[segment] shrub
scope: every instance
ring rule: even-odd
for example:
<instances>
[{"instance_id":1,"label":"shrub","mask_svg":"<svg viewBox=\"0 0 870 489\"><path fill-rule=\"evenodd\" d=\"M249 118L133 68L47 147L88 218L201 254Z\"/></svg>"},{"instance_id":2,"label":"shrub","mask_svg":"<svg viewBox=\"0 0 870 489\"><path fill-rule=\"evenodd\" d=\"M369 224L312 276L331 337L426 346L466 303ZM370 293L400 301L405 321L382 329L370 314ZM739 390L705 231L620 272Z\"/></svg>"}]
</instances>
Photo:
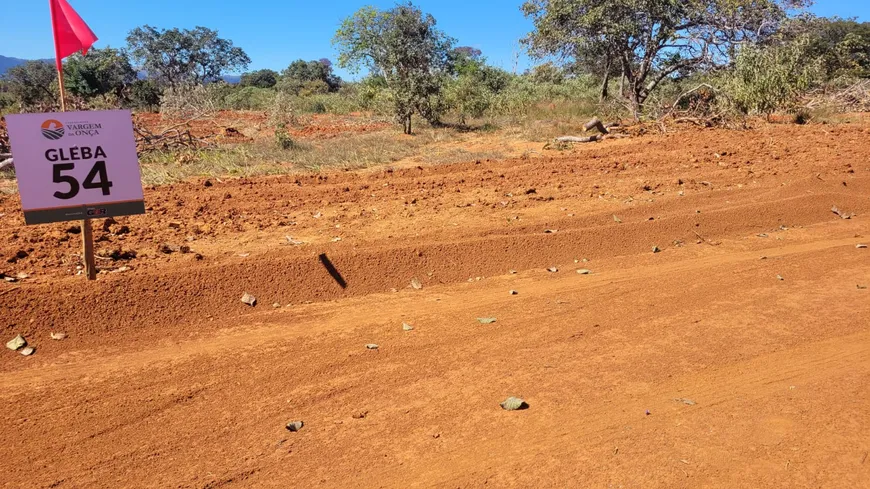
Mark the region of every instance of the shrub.
<instances>
[{"instance_id":1,"label":"shrub","mask_svg":"<svg viewBox=\"0 0 870 489\"><path fill-rule=\"evenodd\" d=\"M296 147L296 143L292 139L286 129L286 124L281 123L276 126L275 132L275 136L276 144L279 149L286 150L294 149Z\"/></svg>"},{"instance_id":2,"label":"shrub","mask_svg":"<svg viewBox=\"0 0 870 489\"><path fill-rule=\"evenodd\" d=\"M223 88L218 85L195 85L185 84L168 88L164 91L160 104L160 112L166 117L182 119L189 119L206 117L218 111L219 97L218 91Z\"/></svg>"},{"instance_id":3,"label":"shrub","mask_svg":"<svg viewBox=\"0 0 870 489\"><path fill-rule=\"evenodd\" d=\"M267 110L272 104L277 94L274 90L254 87L256 86L249 86L245 87L240 87L232 91L224 98L223 107L232 110Z\"/></svg>"},{"instance_id":4,"label":"shrub","mask_svg":"<svg viewBox=\"0 0 870 489\"><path fill-rule=\"evenodd\" d=\"M149 111L157 111L159 108L162 94L162 90L156 82L152 80L138 80L133 82L129 88L128 95L129 104L132 108Z\"/></svg>"},{"instance_id":5,"label":"shrub","mask_svg":"<svg viewBox=\"0 0 870 489\"><path fill-rule=\"evenodd\" d=\"M741 49L727 83L727 89L734 101L738 110L746 114L763 114L768 116L778 110L792 110L801 95L821 83L823 74L821 58L808 56L809 40L804 37L788 44L766 47L747 46Z\"/></svg>"}]
</instances>

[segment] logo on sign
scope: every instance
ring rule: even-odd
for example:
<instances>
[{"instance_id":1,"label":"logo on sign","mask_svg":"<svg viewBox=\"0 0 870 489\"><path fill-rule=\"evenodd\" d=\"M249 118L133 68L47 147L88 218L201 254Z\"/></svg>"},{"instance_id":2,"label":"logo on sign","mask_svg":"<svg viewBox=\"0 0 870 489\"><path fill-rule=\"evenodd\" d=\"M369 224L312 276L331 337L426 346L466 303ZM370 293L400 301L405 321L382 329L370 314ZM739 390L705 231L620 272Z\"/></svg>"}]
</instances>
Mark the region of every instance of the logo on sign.
<instances>
[{"instance_id":1,"label":"logo on sign","mask_svg":"<svg viewBox=\"0 0 870 489\"><path fill-rule=\"evenodd\" d=\"M41 125L42 133L44 137L50 140L59 140L64 136L65 130L61 122L54 120L47 120Z\"/></svg>"}]
</instances>

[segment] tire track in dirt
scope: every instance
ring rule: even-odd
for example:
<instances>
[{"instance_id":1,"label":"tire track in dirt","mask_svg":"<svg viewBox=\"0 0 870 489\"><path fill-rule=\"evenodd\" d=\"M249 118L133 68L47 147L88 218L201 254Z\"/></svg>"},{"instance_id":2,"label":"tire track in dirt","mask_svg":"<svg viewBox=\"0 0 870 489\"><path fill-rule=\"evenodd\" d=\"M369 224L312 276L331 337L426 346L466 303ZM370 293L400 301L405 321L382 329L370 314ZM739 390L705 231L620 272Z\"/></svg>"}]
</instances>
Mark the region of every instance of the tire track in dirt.
<instances>
[{"instance_id":1,"label":"tire track in dirt","mask_svg":"<svg viewBox=\"0 0 870 489\"><path fill-rule=\"evenodd\" d=\"M0 380L1 396L18 394L12 389L24 387L31 389L42 384L74 379L85 375L112 376L119 371L144 368L151 363L179 364L192 357L214 355L237 348L240 344L252 349L265 348L277 342L292 341L293 336L328 332L318 324L330 323L329 331L340 331L361 326L357 320L344 320L335 313L315 313L310 316L304 312L293 317L294 327L291 333L283 323L276 326L263 326L262 316L275 316L280 313L270 312L249 314L246 319L247 328L219 334L206 340L182 341L167 347L143 350L106 359L75 361L58 365L41 366L35 369L9 371ZM637 267L597 272L592 276L573 277L570 270L562 277L542 283L536 283L534 290L527 294L529 299L555 297L564 292L576 292L671 275L695 275L701 270L750 262L755 264L761 254L771 259L855 246L855 237L798 244L755 251L677 260L651 267L645 264ZM433 295L443 295L443 287L436 287L421 293L388 300L389 307L366 313L370 324L384 322L398 311L419 307L419 302ZM465 312L471 317L476 310L500 310L510 302L504 299L502 290L492 291L487 287L475 293L478 300L471 305L450 305L453 312ZM351 302L339 311L353 318L363 315L363 310L355 310L354 306L369 309L365 300L357 300L358 306ZM535 278L512 282L517 288ZM334 304L330 304L330 309L335 310Z\"/></svg>"},{"instance_id":2,"label":"tire track in dirt","mask_svg":"<svg viewBox=\"0 0 870 489\"><path fill-rule=\"evenodd\" d=\"M114 277L91 284L68 282L26 285L4 297L3 308L9 316L40 321L35 327L18 328L29 335L43 335L58 329L74 335L181 335L208 317L243 317L254 312L237 300L246 290L257 296L261 306L340 299L403 288L416 276L427 286L463 282L470 277L501 274L509 269L524 270L572 262L579 257L601 258L636 254L678 239L693 243L699 234L709 241L774 228L780 225L803 226L837 219L821 201L834 201L861 213L870 212L870 202L855 195L831 194L798 196L774 201L736 205L707 213L665 217L654 221L631 222L594 226L577 226L582 220L562 221L564 231L549 235L538 232L526 234L496 234L447 243L422 241L399 245L373 246L358 249L353 245L333 247L327 255L349 286L345 290L338 286L317 258L316 252L271 252L249 259L184 269ZM64 301L34 301L32 297L64 297ZM163 333L156 326L171 328Z\"/></svg>"}]
</instances>

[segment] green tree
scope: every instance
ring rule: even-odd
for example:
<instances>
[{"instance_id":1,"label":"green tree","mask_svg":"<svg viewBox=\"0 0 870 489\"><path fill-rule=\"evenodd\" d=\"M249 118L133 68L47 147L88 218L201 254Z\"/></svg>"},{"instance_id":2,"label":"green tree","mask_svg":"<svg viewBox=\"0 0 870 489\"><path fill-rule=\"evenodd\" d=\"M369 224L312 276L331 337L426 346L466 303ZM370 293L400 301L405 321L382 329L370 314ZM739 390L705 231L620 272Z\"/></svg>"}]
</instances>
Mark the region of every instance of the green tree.
<instances>
[{"instance_id":1,"label":"green tree","mask_svg":"<svg viewBox=\"0 0 870 489\"><path fill-rule=\"evenodd\" d=\"M30 107L42 103L53 103L57 98L57 72L54 64L41 61L30 61L9 69L4 76L8 91L22 107Z\"/></svg>"},{"instance_id":2,"label":"green tree","mask_svg":"<svg viewBox=\"0 0 870 489\"><path fill-rule=\"evenodd\" d=\"M132 30L127 37L128 50L133 60L153 78L162 84L176 86L183 84L212 82L220 79L222 75L241 71L250 64L250 59L242 49L233 45L232 41L218 37L218 32L204 27L197 27L192 30L175 28L167 30L146 25Z\"/></svg>"},{"instance_id":3,"label":"green tree","mask_svg":"<svg viewBox=\"0 0 870 489\"><path fill-rule=\"evenodd\" d=\"M667 78L691 73L729 62L738 45L756 42L774 33L791 9L806 5L808 0L527 0L522 7L524 14L534 22L535 29L524 41L535 57L555 56L567 61L580 62L588 65L591 59L601 59L605 87L612 65L617 64L626 83L625 91L637 118L649 95Z\"/></svg>"},{"instance_id":4,"label":"green tree","mask_svg":"<svg viewBox=\"0 0 870 489\"><path fill-rule=\"evenodd\" d=\"M469 47L459 47L452 50L450 54L450 63L455 77L447 82L443 89L446 105L457 112L460 124L465 124L468 117L481 117L491 106L494 95L505 89L510 82L510 75L503 70L488 65L480 50Z\"/></svg>"},{"instance_id":5,"label":"green tree","mask_svg":"<svg viewBox=\"0 0 870 489\"><path fill-rule=\"evenodd\" d=\"M314 93L321 93L338 91L342 83L341 79L333 73L332 63L327 59L308 61L300 59L293 62L282 72L281 89L298 94L303 91Z\"/></svg>"},{"instance_id":6,"label":"green tree","mask_svg":"<svg viewBox=\"0 0 870 489\"><path fill-rule=\"evenodd\" d=\"M560 84L564 82L566 77L565 71L551 62L547 62L533 67L528 74L535 83L544 84Z\"/></svg>"},{"instance_id":7,"label":"green tree","mask_svg":"<svg viewBox=\"0 0 870 489\"><path fill-rule=\"evenodd\" d=\"M808 55L821 58L827 78L847 76L870 77L870 22L861 23L849 19L817 17L810 15L803 15L784 24L782 29L765 44L770 45L780 45L805 39L807 43L806 48Z\"/></svg>"},{"instance_id":8,"label":"green tree","mask_svg":"<svg viewBox=\"0 0 870 489\"><path fill-rule=\"evenodd\" d=\"M339 65L357 72L362 67L384 78L392 99L394 116L402 123L405 134L412 134L412 115L417 112L431 123L437 123L441 107L438 103L443 81L450 71L450 53L454 40L436 28L436 19L408 2L385 12L372 7L364 7L343 22L333 41L340 51Z\"/></svg>"},{"instance_id":9,"label":"green tree","mask_svg":"<svg viewBox=\"0 0 870 489\"><path fill-rule=\"evenodd\" d=\"M263 69L242 74L240 84L243 87L270 88L274 87L277 84L279 75L276 71L268 69Z\"/></svg>"},{"instance_id":10,"label":"green tree","mask_svg":"<svg viewBox=\"0 0 870 489\"><path fill-rule=\"evenodd\" d=\"M68 58L64 64L65 89L70 93L77 96L88 98L100 95L113 94L120 97L126 88L136 80L136 74L127 57L122 51L110 48L90 50L87 55L76 54Z\"/></svg>"}]
</instances>

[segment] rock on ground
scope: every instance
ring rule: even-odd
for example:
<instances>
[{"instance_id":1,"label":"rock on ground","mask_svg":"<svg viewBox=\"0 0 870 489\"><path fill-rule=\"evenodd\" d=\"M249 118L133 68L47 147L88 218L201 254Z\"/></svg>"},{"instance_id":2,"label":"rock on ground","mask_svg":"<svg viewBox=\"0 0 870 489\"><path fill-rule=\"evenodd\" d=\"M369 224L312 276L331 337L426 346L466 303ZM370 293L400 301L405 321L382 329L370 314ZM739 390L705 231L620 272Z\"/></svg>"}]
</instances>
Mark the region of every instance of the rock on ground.
<instances>
[{"instance_id":1,"label":"rock on ground","mask_svg":"<svg viewBox=\"0 0 870 489\"><path fill-rule=\"evenodd\" d=\"M509 411L521 410L528 409L529 405L522 399L514 397L510 397L504 401L500 404L503 409Z\"/></svg>"},{"instance_id":2,"label":"rock on ground","mask_svg":"<svg viewBox=\"0 0 870 489\"><path fill-rule=\"evenodd\" d=\"M20 349L26 347L27 343L24 337L18 334L15 338L6 343L6 347L11 350L16 351Z\"/></svg>"}]
</instances>

